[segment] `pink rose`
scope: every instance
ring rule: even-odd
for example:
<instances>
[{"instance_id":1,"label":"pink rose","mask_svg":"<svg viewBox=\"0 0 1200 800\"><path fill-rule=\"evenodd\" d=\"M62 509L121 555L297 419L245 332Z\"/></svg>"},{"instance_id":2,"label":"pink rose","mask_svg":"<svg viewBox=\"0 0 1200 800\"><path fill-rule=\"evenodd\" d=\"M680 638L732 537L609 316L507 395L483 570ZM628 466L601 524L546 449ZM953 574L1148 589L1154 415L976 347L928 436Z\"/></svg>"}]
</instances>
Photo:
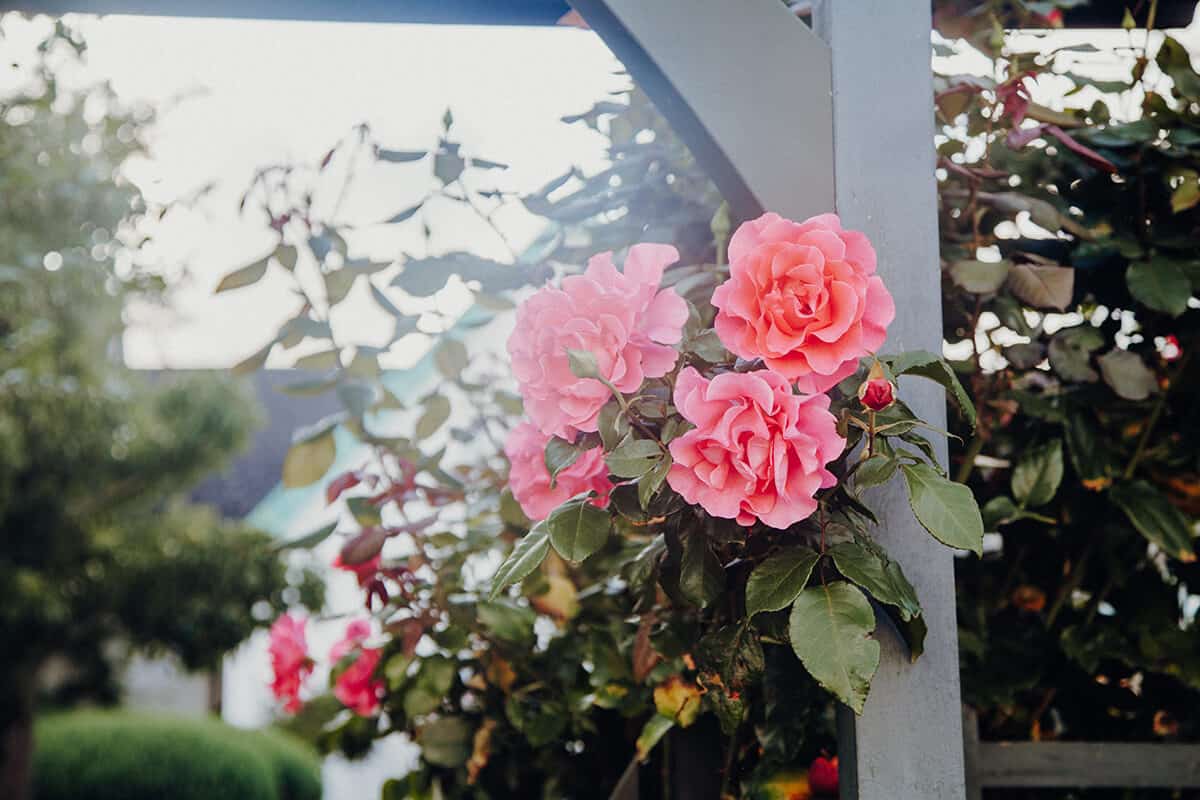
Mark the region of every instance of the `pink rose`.
<instances>
[{"instance_id":1,"label":"pink rose","mask_svg":"<svg viewBox=\"0 0 1200 800\"><path fill-rule=\"evenodd\" d=\"M335 680L334 695L345 706L360 716L370 716L378 710L384 682L374 676L383 652L376 648L363 648L362 643L372 634L370 621L364 619L351 622L347 627L343 639L335 643L330 653L330 661L336 667L340 661L355 650L359 650L357 658L342 670Z\"/></svg>"},{"instance_id":2,"label":"pink rose","mask_svg":"<svg viewBox=\"0 0 1200 800\"><path fill-rule=\"evenodd\" d=\"M511 431L505 443L505 452L510 462L509 485L526 516L535 522L544 519L557 507L570 498L593 489L599 497L594 501L599 505L605 504L612 485L607 476L607 469L602 450L597 447L582 453L574 463L559 472L553 487L544 459L545 446L552 436L543 433L530 422L522 422Z\"/></svg>"},{"instance_id":3,"label":"pink rose","mask_svg":"<svg viewBox=\"0 0 1200 800\"><path fill-rule=\"evenodd\" d=\"M577 431L596 431L598 411L610 399L610 391L598 380L576 378L569 366L567 350L588 350L597 360L600 373L621 392L634 393L646 378L661 377L673 368L678 354L672 345L679 343L688 314L686 303L671 289L659 290L664 268L679 258L674 246L657 244L640 244L630 247L622 273L615 268L611 253L602 253L590 258L585 274L565 277L560 288L545 286L522 303L517 312L516 326L507 343L514 371L530 419L544 433L571 440Z\"/></svg>"},{"instance_id":4,"label":"pink rose","mask_svg":"<svg viewBox=\"0 0 1200 800\"><path fill-rule=\"evenodd\" d=\"M829 412L830 399L825 395L796 395L784 377L768 370L723 373L708 381L690 366L679 373L673 400L681 415L696 427L669 443L673 464L666 480L689 503L698 504L714 517L736 519L739 525L750 526L757 520L773 528L784 529L808 517L816 508L815 491L835 485L837 478L824 467L842 453L846 441L837 434L835 417Z\"/></svg>"},{"instance_id":5,"label":"pink rose","mask_svg":"<svg viewBox=\"0 0 1200 800\"><path fill-rule=\"evenodd\" d=\"M864 233L842 230L838 216L826 213L798 224L770 212L737 228L729 244L730 278L714 291L712 302L719 309L714 326L727 349L745 359L762 358L767 367L796 382L799 391L812 394L826 391L855 371L859 358L877 350L886 339L886 328L896 314L893 299L875 272L876 255Z\"/></svg>"},{"instance_id":6,"label":"pink rose","mask_svg":"<svg viewBox=\"0 0 1200 800\"><path fill-rule=\"evenodd\" d=\"M308 654L305 630L306 621L285 613L275 621L270 630L270 640L268 649L273 671L271 689L276 698L284 701L284 710L293 714L301 708L300 692L304 679L312 672L314 665Z\"/></svg>"}]
</instances>

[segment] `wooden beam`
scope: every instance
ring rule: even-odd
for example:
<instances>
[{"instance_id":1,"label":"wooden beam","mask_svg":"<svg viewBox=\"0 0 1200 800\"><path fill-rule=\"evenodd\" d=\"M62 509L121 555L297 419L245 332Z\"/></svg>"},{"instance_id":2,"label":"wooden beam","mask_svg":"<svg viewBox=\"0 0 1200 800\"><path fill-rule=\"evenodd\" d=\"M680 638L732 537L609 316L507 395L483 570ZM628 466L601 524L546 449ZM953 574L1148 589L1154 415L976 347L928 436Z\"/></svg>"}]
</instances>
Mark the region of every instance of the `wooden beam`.
<instances>
[{"instance_id":1,"label":"wooden beam","mask_svg":"<svg viewBox=\"0 0 1200 800\"><path fill-rule=\"evenodd\" d=\"M738 219L754 218L766 208L800 220L833 207L832 140L830 86L830 55L827 46L777 0L570 0L572 4L603 39L684 140L720 190Z\"/></svg>"},{"instance_id":2,"label":"wooden beam","mask_svg":"<svg viewBox=\"0 0 1200 800\"><path fill-rule=\"evenodd\" d=\"M980 788L994 787L1165 788L1200 788L1200 745L1168 743L1066 742L980 742L975 778Z\"/></svg>"},{"instance_id":3,"label":"wooden beam","mask_svg":"<svg viewBox=\"0 0 1200 800\"><path fill-rule=\"evenodd\" d=\"M819 0L814 7L814 29L831 46L836 207L845 225L868 233L878 252L880 272L892 293L898 310L885 347L891 352L922 349L940 353L942 340L940 275L934 170L931 53L931 10L929 0ZM878 631L882 661L861 718L844 709L839 717L839 751L844 797L872 800L962 800L965 790L952 554L921 528L912 515L903 485L896 481L870 494L870 505L881 514L877 538L904 569L919 594L929 628L925 654L913 665L898 638ZM901 395L920 417L944 429L945 403L943 391L930 383L901 380ZM934 436L940 459L945 463L945 442Z\"/></svg>"}]
</instances>

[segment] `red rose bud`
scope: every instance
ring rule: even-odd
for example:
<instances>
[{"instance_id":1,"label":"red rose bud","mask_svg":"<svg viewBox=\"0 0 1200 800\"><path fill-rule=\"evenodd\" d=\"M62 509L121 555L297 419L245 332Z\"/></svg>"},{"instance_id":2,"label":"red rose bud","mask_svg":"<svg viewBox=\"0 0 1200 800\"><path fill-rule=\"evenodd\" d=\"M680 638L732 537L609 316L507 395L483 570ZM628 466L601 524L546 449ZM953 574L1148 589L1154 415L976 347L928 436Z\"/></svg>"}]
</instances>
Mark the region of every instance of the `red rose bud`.
<instances>
[{"instance_id":1,"label":"red rose bud","mask_svg":"<svg viewBox=\"0 0 1200 800\"><path fill-rule=\"evenodd\" d=\"M838 760L837 756L830 758L822 756L815 759L809 770L809 780L810 788L815 794L836 797L838 793L839 780L838 771Z\"/></svg>"},{"instance_id":2,"label":"red rose bud","mask_svg":"<svg viewBox=\"0 0 1200 800\"><path fill-rule=\"evenodd\" d=\"M884 377L869 377L860 387L858 396L863 405L869 409L876 412L884 410L893 404L895 400L895 386Z\"/></svg>"}]
</instances>

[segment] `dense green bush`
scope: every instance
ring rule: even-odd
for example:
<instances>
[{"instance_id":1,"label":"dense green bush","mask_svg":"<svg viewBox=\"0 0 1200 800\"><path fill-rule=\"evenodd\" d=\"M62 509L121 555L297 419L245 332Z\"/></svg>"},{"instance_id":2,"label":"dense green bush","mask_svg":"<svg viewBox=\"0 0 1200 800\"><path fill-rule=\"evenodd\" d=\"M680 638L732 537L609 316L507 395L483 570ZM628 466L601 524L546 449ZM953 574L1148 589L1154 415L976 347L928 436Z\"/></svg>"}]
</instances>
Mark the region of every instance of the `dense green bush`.
<instances>
[{"instance_id":1,"label":"dense green bush","mask_svg":"<svg viewBox=\"0 0 1200 800\"><path fill-rule=\"evenodd\" d=\"M108 712L79 712L48 717L37 725L37 748L34 759L34 797L38 800L163 800L217 800L224 797L239 800L317 800L321 795L320 768L315 754L289 736L273 731L239 731L217 721L145 716Z\"/></svg>"}]
</instances>

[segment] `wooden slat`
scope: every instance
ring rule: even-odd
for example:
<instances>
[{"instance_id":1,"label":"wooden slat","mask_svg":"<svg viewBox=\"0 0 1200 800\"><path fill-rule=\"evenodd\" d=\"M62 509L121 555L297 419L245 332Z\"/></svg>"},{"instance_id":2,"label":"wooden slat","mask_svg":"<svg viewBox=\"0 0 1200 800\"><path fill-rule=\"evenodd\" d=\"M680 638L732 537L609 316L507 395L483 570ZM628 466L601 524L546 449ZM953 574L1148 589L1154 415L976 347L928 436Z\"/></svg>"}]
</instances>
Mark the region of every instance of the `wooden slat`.
<instances>
[{"instance_id":1,"label":"wooden slat","mask_svg":"<svg viewBox=\"0 0 1200 800\"><path fill-rule=\"evenodd\" d=\"M928 0L820 0L814 6L814 29L831 48L836 209L847 227L867 232L878 252L878 269L894 297L897 313L889 331L885 351L942 350L941 297L933 147L934 124L930 62L931 7ZM914 665L903 643L881 624L874 637L881 643L881 663L861 718L844 709L839 714L839 754L844 798L860 800L963 800L965 793L952 553L932 538L915 520L901 480L868 494L882 524L872 533L899 563L917 590L929 627L925 653ZM901 379L901 396L921 418L943 429L946 411L944 392L930 382ZM945 440L934 436L939 459L945 464Z\"/></svg>"},{"instance_id":2,"label":"wooden slat","mask_svg":"<svg viewBox=\"0 0 1200 800\"><path fill-rule=\"evenodd\" d=\"M1200 745L1161 743L1061 742L983 742L978 745L977 781L980 787L1078 787L1146 788L1150 787L1179 788L1200 787Z\"/></svg>"}]
</instances>

